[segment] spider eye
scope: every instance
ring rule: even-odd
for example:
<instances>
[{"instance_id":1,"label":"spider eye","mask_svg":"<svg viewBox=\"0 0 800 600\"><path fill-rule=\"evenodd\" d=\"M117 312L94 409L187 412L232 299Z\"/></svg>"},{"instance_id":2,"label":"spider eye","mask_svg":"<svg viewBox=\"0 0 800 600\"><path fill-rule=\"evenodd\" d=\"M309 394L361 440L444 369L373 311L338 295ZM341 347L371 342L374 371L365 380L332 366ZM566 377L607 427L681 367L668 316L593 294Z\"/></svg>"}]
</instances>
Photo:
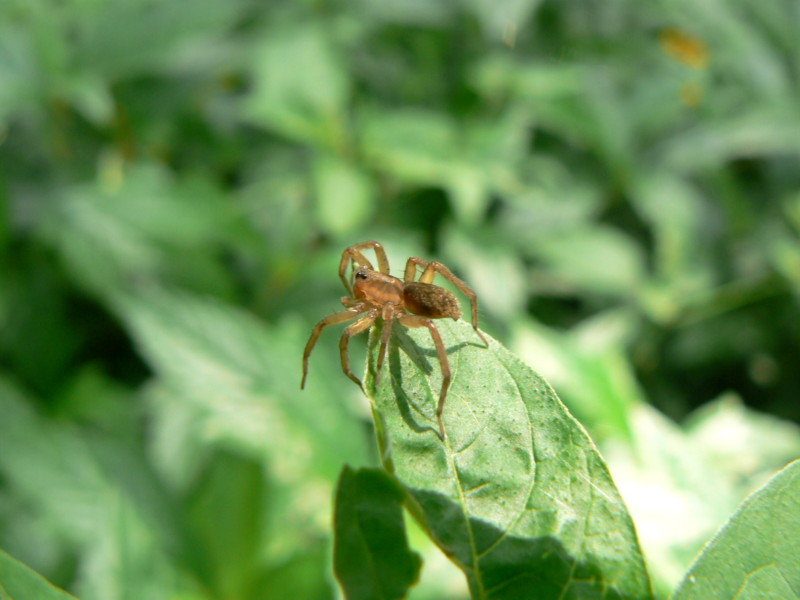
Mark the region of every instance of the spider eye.
<instances>
[{"instance_id":1,"label":"spider eye","mask_svg":"<svg viewBox=\"0 0 800 600\"><path fill-rule=\"evenodd\" d=\"M367 279L367 277L366 273L362 270L360 268L360 270L356 272L355 277L358 279Z\"/></svg>"}]
</instances>

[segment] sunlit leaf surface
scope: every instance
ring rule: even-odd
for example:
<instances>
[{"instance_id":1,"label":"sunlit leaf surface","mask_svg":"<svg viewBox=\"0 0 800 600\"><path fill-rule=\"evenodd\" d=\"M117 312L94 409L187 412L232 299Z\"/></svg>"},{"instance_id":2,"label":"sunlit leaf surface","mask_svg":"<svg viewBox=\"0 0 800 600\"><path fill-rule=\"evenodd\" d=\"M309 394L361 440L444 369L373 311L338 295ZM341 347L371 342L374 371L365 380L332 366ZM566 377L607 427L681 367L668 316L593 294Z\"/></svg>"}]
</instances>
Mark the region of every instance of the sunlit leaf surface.
<instances>
[{"instance_id":1,"label":"sunlit leaf surface","mask_svg":"<svg viewBox=\"0 0 800 600\"><path fill-rule=\"evenodd\" d=\"M396 330L379 389L374 390L374 369L378 338L372 335L368 385L374 392L374 404L384 465L405 485L414 501L413 511L439 545L466 574L473 598L651 598L650 587L631 520L601 457L581 426L574 420L545 381L494 340L487 350L466 322L438 322L454 374L443 416L448 437L443 443L437 431L435 409L441 383L440 368L427 330Z\"/></svg>"}]
</instances>

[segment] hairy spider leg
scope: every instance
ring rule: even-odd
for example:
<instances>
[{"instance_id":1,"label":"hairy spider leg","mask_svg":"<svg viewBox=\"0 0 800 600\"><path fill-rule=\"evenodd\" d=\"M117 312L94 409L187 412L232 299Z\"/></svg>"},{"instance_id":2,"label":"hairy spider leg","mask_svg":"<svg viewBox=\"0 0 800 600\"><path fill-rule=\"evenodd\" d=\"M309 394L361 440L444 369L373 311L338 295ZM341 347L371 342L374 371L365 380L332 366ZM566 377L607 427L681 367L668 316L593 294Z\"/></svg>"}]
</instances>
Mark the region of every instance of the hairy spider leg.
<instances>
[{"instance_id":1,"label":"hairy spider leg","mask_svg":"<svg viewBox=\"0 0 800 600\"><path fill-rule=\"evenodd\" d=\"M339 269L339 276L348 293L352 296L353 292L351 282L346 275L347 268L351 262L351 261L361 266L365 266L372 270L374 269L370 261L359 251L349 248L344 251L341 259Z\"/></svg>"},{"instance_id":2,"label":"hairy spider leg","mask_svg":"<svg viewBox=\"0 0 800 600\"><path fill-rule=\"evenodd\" d=\"M345 375L357 384L365 394L362 382L350 371L348 345L351 337L369 328L375 321L379 313L378 309L372 308L356 321L345 328L340 339L340 355L342 367Z\"/></svg>"},{"instance_id":3,"label":"hairy spider leg","mask_svg":"<svg viewBox=\"0 0 800 600\"><path fill-rule=\"evenodd\" d=\"M397 320L403 325L407 327L427 327L430 333L437 351L442 375L442 385L439 399L437 407L437 420L442 440L446 437L443 419L443 409L449 386L451 382L451 373L446 351L441 337L437 327L431 319L415 315L404 314L397 317Z\"/></svg>"},{"instance_id":4,"label":"hairy spider leg","mask_svg":"<svg viewBox=\"0 0 800 600\"><path fill-rule=\"evenodd\" d=\"M306 345L303 356L303 372L301 384L301 389L304 389L305 384L308 372L308 359L323 329L328 326L344 322L352 319L368 310L360 303L350 308L328 315L319 321L315 326Z\"/></svg>"},{"instance_id":5,"label":"hairy spider leg","mask_svg":"<svg viewBox=\"0 0 800 600\"><path fill-rule=\"evenodd\" d=\"M391 303L387 303L382 310L382 318L384 322L381 337L378 359L376 369L375 384L376 388L380 382L382 367L386 354L387 347L391 334L393 322L395 315L398 310L396 306ZM399 314L405 314L400 311Z\"/></svg>"},{"instance_id":6,"label":"hairy spider leg","mask_svg":"<svg viewBox=\"0 0 800 600\"><path fill-rule=\"evenodd\" d=\"M346 296L342 296L340 300L342 305L348 308L355 307L363 304L363 302L355 298L350 297Z\"/></svg>"},{"instance_id":7,"label":"hairy spider leg","mask_svg":"<svg viewBox=\"0 0 800 600\"><path fill-rule=\"evenodd\" d=\"M352 289L351 284L345 274L351 261L361 266L365 266L374 271L372 263L367 259L361 251L367 249L371 248L375 251L379 272L389 275L390 271L389 262L383 245L376 241L368 241L350 246L343 251L339 267L339 276L348 292L352 295Z\"/></svg>"},{"instance_id":8,"label":"hairy spider leg","mask_svg":"<svg viewBox=\"0 0 800 600\"><path fill-rule=\"evenodd\" d=\"M413 282L416 275L416 267L419 266L424 269L422 274L419 279L420 283L432 284L436 273L441 274L445 279L451 283L469 299L471 307L472 326L476 333L488 348L488 342L482 333L478 328L478 314L477 297L474 291L462 280L456 276L443 264L437 261L426 261L417 257L410 257L406 265L404 283L407 284Z\"/></svg>"}]
</instances>

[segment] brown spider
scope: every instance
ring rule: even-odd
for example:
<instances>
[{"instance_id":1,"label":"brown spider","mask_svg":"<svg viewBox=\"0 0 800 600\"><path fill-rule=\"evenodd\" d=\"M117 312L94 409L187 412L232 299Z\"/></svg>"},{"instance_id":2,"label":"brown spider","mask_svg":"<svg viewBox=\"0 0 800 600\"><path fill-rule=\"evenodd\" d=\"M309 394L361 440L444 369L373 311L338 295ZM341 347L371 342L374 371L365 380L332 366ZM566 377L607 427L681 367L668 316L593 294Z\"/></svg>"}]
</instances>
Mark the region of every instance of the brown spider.
<instances>
[{"instance_id":1,"label":"brown spider","mask_svg":"<svg viewBox=\"0 0 800 600\"><path fill-rule=\"evenodd\" d=\"M364 391L362 383L350 370L348 348L349 338L368 329L379 317L384 320L376 371L376 386L379 381L393 322L409 327L427 327L435 344L442 373L442 384L437 410L437 416L441 437L445 436L442 414L451 376L447 354L438 329L432 319L446 318L459 319L462 313L458 301L449 291L431 283L438 272L469 298L471 304L472 322L474 330L488 348L488 342L478 329L477 298L473 290L441 263L434 261L428 262L416 257L409 258L406 264L404 280L391 276L387 257L383 246L375 241L367 241L348 247L343 252L339 267L339 276L350 296L345 296L340 300L347 309L324 317L314 328L303 353L303 374L300 388L304 388L308 370L308 359L323 329L327 326L351 320L361 315L356 321L345 328L339 343L343 372ZM371 248L375 251L379 270L375 270L362 251ZM353 286L344 275L350 264L360 265L354 274ZM414 281L418 266L424 269L418 281Z\"/></svg>"}]
</instances>

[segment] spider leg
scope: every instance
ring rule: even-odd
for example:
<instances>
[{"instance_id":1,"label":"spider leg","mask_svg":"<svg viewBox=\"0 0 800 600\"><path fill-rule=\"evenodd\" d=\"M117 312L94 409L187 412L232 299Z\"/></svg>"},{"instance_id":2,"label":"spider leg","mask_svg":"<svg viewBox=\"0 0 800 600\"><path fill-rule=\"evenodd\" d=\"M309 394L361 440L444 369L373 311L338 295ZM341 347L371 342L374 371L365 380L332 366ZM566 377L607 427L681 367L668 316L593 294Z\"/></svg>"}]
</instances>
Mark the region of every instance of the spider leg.
<instances>
[{"instance_id":1,"label":"spider leg","mask_svg":"<svg viewBox=\"0 0 800 600\"><path fill-rule=\"evenodd\" d=\"M438 329L431 319L415 315L404 314L397 317L398 322L407 327L428 327L435 346L440 364L442 375L442 385L439 399L437 407L437 419L442 440L446 437L442 414L447 393L451 380L451 374L448 357L441 337Z\"/></svg>"},{"instance_id":2,"label":"spider leg","mask_svg":"<svg viewBox=\"0 0 800 600\"><path fill-rule=\"evenodd\" d=\"M323 329L328 326L350 320L367 310L361 306L357 305L345 310L326 316L316 324L306 345L303 356L303 373L301 383L301 389L304 389L308 371L308 359Z\"/></svg>"},{"instance_id":3,"label":"spider leg","mask_svg":"<svg viewBox=\"0 0 800 600\"><path fill-rule=\"evenodd\" d=\"M410 257L406 265L404 283L409 283L414 281L417 265L424 269L422 274L419 279L419 283L432 283L436 274L438 273L451 283L469 299L471 306L472 325L475 331L488 348L488 342L482 333L478 328L478 316L477 297L474 291L462 280L456 276L443 264L437 261L425 261L417 257Z\"/></svg>"},{"instance_id":4,"label":"spider leg","mask_svg":"<svg viewBox=\"0 0 800 600\"><path fill-rule=\"evenodd\" d=\"M427 264L420 259L416 257L410 257L407 261L405 269L404 278L404 283L410 283L416 281L416 268L419 263L423 267Z\"/></svg>"},{"instance_id":5,"label":"spider leg","mask_svg":"<svg viewBox=\"0 0 800 600\"><path fill-rule=\"evenodd\" d=\"M358 299L346 296L342 296L340 301L345 308L349 308L356 307L362 303Z\"/></svg>"},{"instance_id":6,"label":"spider leg","mask_svg":"<svg viewBox=\"0 0 800 600\"><path fill-rule=\"evenodd\" d=\"M373 271L372 263L363 255L362 250L372 248L375 252L380 272L388 275L390 271L388 260L384 247L379 242L373 241L368 241L350 246L343 251L339 268L339 276L348 292L352 295L352 288L345 275L347 268L351 261L361 266L366 266Z\"/></svg>"},{"instance_id":7,"label":"spider leg","mask_svg":"<svg viewBox=\"0 0 800 600\"><path fill-rule=\"evenodd\" d=\"M339 267L339 276L349 294L352 296L353 292L351 284L346 276L347 267L352 261L359 265L367 266L369 269L373 269L371 262L358 250L351 247L345 250L342 255Z\"/></svg>"},{"instance_id":8,"label":"spider leg","mask_svg":"<svg viewBox=\"0 0 800 600\"><path fill-rule=\"evenodd\" d=\"M350 370L348 346L351 337L369 328L374 322L378 315L378 309L371 309L356 321L345 328L340 339L340 355L342 367L345 375L357 384L361 388L362 392L366 393L361 382Z\"/></svg>"},{"instance_id":9,"label":"spider leg","mask_svg":"<svg viewBox=\"0 0 800 600\"><path fill-rule=\"evenodd\" d=\"M383 365L386 353L388 342L390 338L396 308L394 304L388 303L383 307L382 314L383 321L384 321L376 369L375 384L376 388L379 384Z\"/></svg>"}]
</instances>

